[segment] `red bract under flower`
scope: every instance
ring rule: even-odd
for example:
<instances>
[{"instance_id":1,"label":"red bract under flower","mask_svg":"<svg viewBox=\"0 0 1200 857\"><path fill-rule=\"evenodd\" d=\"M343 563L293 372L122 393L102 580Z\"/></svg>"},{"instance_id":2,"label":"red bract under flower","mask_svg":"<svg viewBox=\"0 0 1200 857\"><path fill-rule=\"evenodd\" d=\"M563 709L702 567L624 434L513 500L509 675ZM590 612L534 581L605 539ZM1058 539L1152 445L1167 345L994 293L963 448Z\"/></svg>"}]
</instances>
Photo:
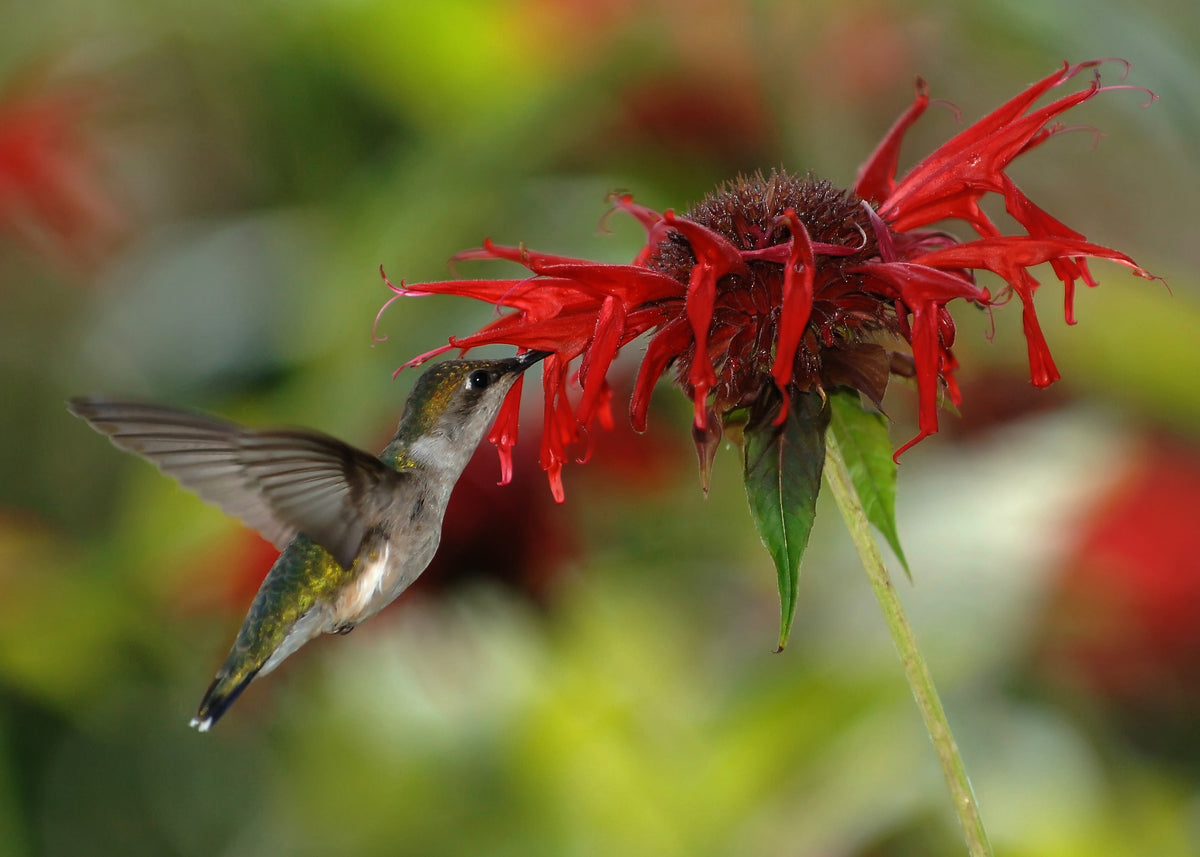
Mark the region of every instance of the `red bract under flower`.
<instances>
[{"instance_id":1,"label":"red bract under flower","mask_svg":"<svg viewBox=\"0 0 1200 857\"><path fill-rule=\"evenodd\" d=\"M614 207L636 218L647 231L647 244L629 265L604 264L491 244L460 254L455 259L504 259L523 265L531 274L523 279L445 281L393 288L397 295L440 293L474 297L508 311L479 331L415 359L408 366L448 350L500 344L551 352L544 365L545 423L541 462L559 499L566 450L594 420L610 421L607 371L620 349L645 333L650 335L631 403L632 424L643 430L652 388L670 366L694 406L695 433L704 472L727 415L745 408L768 409L781 422L794 395L842 386L856 388L878 404L891 374L915 376L919 392L919 433L895 454L938 430L937 405L942 389L957 404L953 357L954 325L946 305L959 298L984 306L1003 303L1014 291L1021 301L1033 383L1042 387L1059 378L1036 317L1032 299L1038 283L1027 269L1048 261L1065 288L1068 323L1076 280L1095 285L1084 259L1103 257L1151 277L1123 253L1091 243L1031 202L1004 172L1012 160L1067 129L1053 120L1072 107L1114 87L1101 86L1097 73L1088 86L1035 110L1032 104L1047 92L1102 64L1094 61L1061 68L948 141L897 181L895 177L902 138L930 104L925 84L918 81L916 98L864 165L852 190L840 191L827 182L780 173L737 178L682 215L651 211L620 195ZM1024 234L1003 235L978 205L987 194L997 194ZM504 454L515 438L516 391L491 436ZM966 242L927 226L945 220L963 221L979 237ZM1001 293L994 297L974 283L975 270L990 270L1002 280ZM566 395L572 380L583 390L575 404ZM580 357L577 375L570 377L568 366Z\"/></svg>"}]
</instances>

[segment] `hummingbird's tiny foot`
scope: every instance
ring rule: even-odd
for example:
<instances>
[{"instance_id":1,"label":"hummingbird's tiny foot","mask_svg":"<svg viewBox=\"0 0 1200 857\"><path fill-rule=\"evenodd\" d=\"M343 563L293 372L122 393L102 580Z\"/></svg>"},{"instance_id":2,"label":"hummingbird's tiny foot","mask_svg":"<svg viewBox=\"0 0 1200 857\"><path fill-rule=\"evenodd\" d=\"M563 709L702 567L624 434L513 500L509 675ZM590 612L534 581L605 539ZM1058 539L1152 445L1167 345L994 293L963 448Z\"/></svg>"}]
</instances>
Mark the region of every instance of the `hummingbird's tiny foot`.
<instances>
[{"instance_id":1,"label":"hummingbird's tiny foot","mask_svg":"<svg viewBox=\"0 0 1200 857\"><path fill-rule=\"evenodd\" d=\"M210 717L206 717L202 719L199 717L194 717L189 721L189 726L196 729L200 732L208 732L213 724L213 719Z\"/></svg>"},{"instance_id":2,"label":"hummingbird's tiny foot","mask_svg":"<svg viewBox=\"0 0 1200 857\"><path fill-rule=\"evenodd\" d=\"M355 624L345 623L335 628L333 632L335 634L344 636L350 633L356 626Z\"/></svg>"}]
</instances>

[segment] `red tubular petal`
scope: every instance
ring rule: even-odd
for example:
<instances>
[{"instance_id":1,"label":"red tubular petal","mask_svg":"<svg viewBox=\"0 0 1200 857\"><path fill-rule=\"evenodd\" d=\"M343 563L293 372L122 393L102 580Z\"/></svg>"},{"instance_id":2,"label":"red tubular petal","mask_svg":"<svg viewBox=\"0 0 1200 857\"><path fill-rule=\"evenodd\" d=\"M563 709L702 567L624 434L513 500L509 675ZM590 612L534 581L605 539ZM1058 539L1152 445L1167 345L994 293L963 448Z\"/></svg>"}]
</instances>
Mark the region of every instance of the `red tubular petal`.
<instances>
[{"instance_id":1,"label":"red tubular petal","mask_svg":"<svg viewBox=\"0 0 1200 857\"><path fill-rule=\"evenodd\" d=\"M956 193L948 192L939 197L934 197L918 205L889 213L892 229L898 232L904 232L946 219L958 219L964 221L981 237L997 237L1002 233L991 221L978 205L979 201L990 188L982 189L975 188Z\"/></svg>"},{"instance_id":2,"label":"red tubular petal","mask_svg":"<svg viewBox=\"0 0 1200 857\"><path fill-rule=\"evenodd\" d=\"M1022 302L1022 320L1025 337L1027 341L1032 383L1038 387L1046 387L1061 377L1053 360L1038 321L1032 299L1019 292Z\"/></svg>"},{"instance_id":3,"label":"red tubular petal","mask_svg":"<svg viewBox=\"0 0 1200 857\"><path fill-rule=\"evenodd\" d=\"M988 267L1004 278L1021 300L1023 328L1027 342L1032 382L1039 387L1047 386L1060 378L1037 318L1033 298L1039 283L1022 267L1022 260L1034 260L1026 264L1037 264L1050 258L1043 255L1047 245L1057 243L1018 237L988 239L971 243L977 245L989 244L988 251L996 251L997 247L1011 246L1019 248L1012 259L1005 258L1002 253L992 252L985 254L988 261L997 267L986 264L964 265L959 254L943 250L930 254L924 258L935 257L956 267ZM1078 245L1092 247L1084 242L1073 242ZM960 245L950 251L971 246Z\"/></svg>"},{"instance_id":4,"label":"red tubular petal","mask_svg":"<svg viewBox=\"0 0 1200 857\"><path fill-rule=\"evenodd\" d=\"M718 279L732 273L744 275L750 274L737 248L720 234L698 223L676 217L669 211L664 214L665 223L680 232L689 242L698 260L689 277L686 311L696 344L695 354L689 372L688 381L692 385L695 408L694 423L699 428L704 428L706 409L705 400L708 391L717 380L707 346L708 334L716 299Z\"/></svg>"},{"instance_id":5,"label":"red tubular petal","mask_svg":"<svg viewBox=\"0 0 1200 857\"><path fill-rule=\"evenodd\" d=\"M918 387L919 419L919 434L896 451L893 457L897 462L903 453L924 438L938 432L937 402L939 359L935 308L932 302L921 302L912 306L912 347Z\"/></svg>"},{"instance_id":6,"label":"red tubular petal","mask_svg":"<svg viewBox=\"0 0 1200 857\"><path fill-rule=\"evenodd\" d=\"M1034 301L1034 296L1038 283L1027 271L1020 269L1010 281L1014 291L1022 301L1022 319L1023 331L1026 339L1032 382L1036 387L1046 387L1061 377L1054 362L1037 317Z\"/></svg>"},{"instance_id":7,"label":"red tubular petal","mask_svg":"<svg viewBox=\"0 0 1200 857\"><path fill-rule=\"evenodd\" d=\"M409 360L394 371L393 380L405 369L421 365L428 360L434 357L454 349L456 347L453 343L442 346L423 353Z\"/></svg>"},{"instance_id":8,"label":"red tubular petal","mask_svg":"<svg viewBox=\"0 0 1200 857\"><path fill-rule=\"evenodd\" d=\"M513 460L512 447L507 445L497 444L496 448L501 470L501 475L497 485L506 485L511 482L513 469Z\"/></svg>"},{"instance_id":9,"label":"red tubular petal","mask_svg":"<svg viewBox=\"0 0 1200 857\"><path fill-rule=\"evenodd\" d=\"M639 252L633 261L633 266L644 267L654 252L657 245L663 238L664 222L664 216L656 211L633 203L633 197L628 194L613 195L609 198L613 201L613 210L622 210L629 214L639 221L647 233L647 243Z\"/></svg>"},{"instance_id":10,"label":"red tubular petal","mask_svg":"<svg viewBox=\"0 0 1200 857\"><path fill-rule=\"evenodd\" d=\"M961 405L962 397L954 375L959 365L957 360L949 350L945 348L942 355L942 366L940 370L947 394L956 407Z\"/></svg>"},{"instance_id":11,"label":"red tubular petal","mask_svg":"<svg viewBox=\"0 0 1200 857\"><path fill-rule=\"evenodd\" d=\"M488 240L484 247L459 253L454 257L455 261L477 259L503 259L515 262L548 279L529 281L539 294L544 291L548 282L566 286L577 291L597 295L617 294L630 306L662 298L681 295L682 288L678 281L662 273L648 270L641 266L608 264L532 251L523 246L517 247L494 245ZM505 294L496 297L494 301L514 306L518 305ZM501 281L519 284L526 281Z\"/></svg>"},{"instance_id":12,"label":"red tubular petal","mask_svg":"<svg viewBox=\"0 0 1200 857\"><path fill-rule=\"evenodd\" d=\"M625 321L625 333L621 343L622 347L642 334L671 320L680 317L681 302L663 303L637 308L628 312Z\"/></svg>"},{"instance_id":13,"label":"red tubular petal","mask_svg":"<svg viewBox=\"0 0 1200 857\"><path fill-rule=\"evenodd\" d=\"M522 245L516 247L494 244L490 239L486 239L482 247L462 251L451 258L451 262L496 259L512 261L525 267L536 273L542 273L545 267L562 264L595 264L587 260L555 255L531 250Z\"/></svg>"},{"instance_id":14,"label":"red tubular petal","mask_svg":"<svg viewBox=\"0 0 1200 857\"><path fill-rule=\"evenodd\" d=\"M687 239L699 264L707 267L713 271L717 279L728 274L748 275L749 271L739 249L721 234L703 225L687 219L676 217L673 212L669 211L663 215L664 222Z\"/></svg>"},{"instance_id":15,"label":"red tubular petal","mask_svg":"<svg viewBox=\"0 0 1200 857\"><path fill-rule=\"evenodd\" d=\"M587 295L575 281L563 278L528 278L520 280L472 280L438 281L417 284L411 288L424 294L444 294L470 298L527 312L537 317L549 317L558 313L563 307L577 305L590 301L596 302L594 297Z\"/></svg>"},{"instance_id":16,"label":"red tubular petal","mask_svg":"<svg viewBox=\"0 0 1200 857\"><path fill-rule=\"evenodd\" d=\"M877 278L884 284L892 287L904 303L911 309L918 303L932 302L944 304L956 298L961 298L976 302L987 302L988 294L962 275L915 262L870 262L847 269L849 273L861 273ZM952 266L958 268L971 267L967 265Z\"/></svg>"},{"instance_id":17,"label":"red tubular petal","mask_svg":"<svg viewBox=\"0 0 1200 857\"><path fill-rule=\"evenodd\" d=\"M987 294L961 275L910 262L874 262L851 268L848 272L865 274L877 280L882 288L894 291L898 298L897 314L903 332L906 313L911 313L911 321L907 326L907 335L912 345L915 374L918 386L919 434L896 451L894 459L915 444L938 430L937 402L940 378L955 365L942 336L942 330L948 319L944 312L945 304L956 297L986 303Z\"/></svg>"},{"instance_id":18,"label":"red tubular petal","mask_svg":"<svg viewBox=\"0 0 1200 857\"><path fill-rule=\"evenodd\" d=\"M784 395L781 401L778 412L771 423L776 426L782 426L786 421L789 413L790 403L790 396Z\"/></svg>"},{"instance_id":19,"label":"red tubular petal","mask_svg":"<svg viewBox=\"0 0 1200 857\"><path fill-rule=\"evenodd\" d=\"M496 446L501 466L501 474L500 485L508 484L512 477L512 450L517 442L521 393L523 378L519 377L506 396L493 426L488 435L488 440Z\"/></svg>"},{"instance_id":20,"label":"red tubular petal","mask_svg":"<svg viewBox=\"0 0 1200 857\"><path fill-rule=\"evenodd\" d=\"M895 245L893 233L879 215L869 203L864 201L862 205L868 216L876 239L880 257L883 262L888 263L898 261L899 257Z\"/></svg>"},{"instance_id":21,"label":"red tubular petal","mask_svg":"<svg viewBox=\"0 0 1200 857\"><path fill-rule=\"evenodd\" d=\"M1074 315L1074 306L1075 290L1073 278L1063 279L1064 287L1064 319L1067 325L1072 325L1076 324L1076 319ZM1055 271L1059 270L1056 264Z\"/></svg>"},{"instance_id":22,"label":"red tubular petal","mask_svg":"<svg viewBox=\"0 0 1200 857\"><path fill-rule=\"evenodd\" d=\"M595 408L595 419L605 431L613 431L615 424L613 418L611 405L613 396L613 390L610 384L606 380L603 384Z\"/></svg>"},{"instance_id":23,"label":"red tubular petal","mask_svg":"<svg viewBox=\"0 0 1200 857\"><path fill-rule=\"evenodd\" d=\"M953 346L956 334L956 330L953 319L948 310L945 306L939 305L937 308L937 327L938 341L941 348L948 349Z\"/></svg>"},{"instance_id":24,"label":"red tubular petal","mask_svg":"<svg viewBox=\"0 0 1200 857\"><path fill-rule=\"evenodd\" d=\"M1064 62L1062 67L1024 90L1013 98L946 142L920 164L917 169L931 161L944 161L963 154L968 150L978 147L983 141L997 133L1009 130L1014 123L1028 121L1030 117L1021 118L1039 98L1051 89L1062 84L1075 77L1081 71L1101 65L1106 60L1091 60L1071 66ZM1042 116L1041 121L1032 124L1040 127L1050 118L1070 108L1072 99L1086 100L1101 91L1099 85L1094 83L1086 89L1068 96L1040 110L1031 117ZM1036 135L1036 131L1028 136L1032 139Z\"/></svg>"},{"instance_id":25,"label":"red tubular petal","mask_svg":"<svg viewBox=\"0 0 1200 857\"><path fill-rule=\"evenodd\" d=\"M937 401L939 370L939 360L936 319L936 308L931 304L922 304L913 308L913 351L919 395L919 428L924 435L934 434L938 430Z\"/></svg>"},{"instance_id":26,"label":"red tubular petal","mask_svg":"<svg viewBox=\"0 0 1200 857\"><path fill-rule=\"evenodd\" d=\"M704 424L704 397L717 379L707 347L708 333L715 304L717 279L711 269L699 263L692 271L688 289L686 312L695 342L695 354L688 373L688 381L695 389L694 395L696 406L695 424L702 428Z\"/></svg>"},{"instance_id":27,"label":"red tubular petal","mask_svg":"<svg viewBox=\"0 0 1200 857\"><path fill-rule=\"evenodd\" d=\"M693 401L694 409L693 424L697 429L705 429L708 410L707 403L707 394L712 385L698 384L693 386Z\"/></svg>"},{"instance_id":28,"label":"red tubular petal","mask_svg":"<svg viewBox=\"0 0 1200 857\"><path fill-rule=\"evenodd\" d=\"M784 271L784 278L778 340L772 374L778 387L787 400L787 386L791 380L797 351L810 317L812 309L815 260L810 236L794 210L790 209L783 215L791 233L791 253Z\"/></svg>"},{"instance_id":29,"label":"red tubular petal","mask_svg":"<svg viewBox=\"0 0 1200 857\"><path fill-rule=\"evenodd\" d=\"M745 261L760 261L771 262L782 265L787 263L791 250L789 244L785 243L758 248L753 250L740 251L741 258ZM848 248L841 248L836 245L821 245L825 247L836 247L847 250L844 255L852 255L854 251ZM780 217L779 222L785 222L784 218Z\"/></svg>"},{"instance_id":30,"label":"red tubular petal","mask_svg":"<svg viewBox=\"0 0 1200 857\"><path fill-rule=\"evenodd\" d=\"M754 260L772 262L782 265L786 264L792 251L789 243L783 243L751 250L740 251L741 258L745 261ZM809 241L815 255L824 255L837 257L854 255L864 249L865 244L856 247L837 244L814 242ZM786 223L786 217L779 217L778 223Z\"/></svg>"},{"instance_id":31,"label":"red tubular petal","mask_svg":"<svg viewBox=\"0 0 1200 857\"><path fill-rule=\"evenodd\" d=\"M639 221L649 236L654 235L663 219L663 215L653 210L633 202L633 196L629 194L615 194L610 197L614 210L620 210L629 214Z\"/></svg>"},{"instance_id":32,"label":"red tubular petal","mask_svg":"<svg viewBox=\"0 0 1200 857\"><path fill-rule=\"evenodd\" d=\"M888 198L894 190L899 153L904 135L926 110L929 104L928 89L924 80L918 78L916 82L916 95L913 103L908 109L894 124L868 159L860 166L854 188L855 194L865 200L879 203Z\"/></svg>"},{"instance_id":33,"label":"red tubular petal","mask_svg":"<svg viewBox=\"0 0 1200 857\"><path fill-rule=\"evenodd\" d=\"M908 308L902 299L898 297L893 301L900 335L911 343L912 339L912 335L911 326L908 320Z\"/></svg>"},{"instance_id":34,"label":"red tubular petal","mask_svg":"<svg viewBox=\"0 0 1200 857\"><path fill-rule=\"evenodd\" d=\"M898 464L901 456L909 449L931 434L922 430L917 435L901 446L896 450L893 456L893 461Z\"/></svg>"},{"instance_id":35,"label":"red tubular petal","mask_svg":"<svg viewBox=\"0 0 1200 857\"><path fill-rule=\"evenodd\" d=\"M1043 95L1050 89L1068 80L1089 64L1082 64L1071 68L1065 61L1062 67L1019 93L1011 99L952 138L936 150L931 157L951 155L975 145L991 134L1015 121L1021 116Z\"/></svg>"},{"instance_id":36,"label":"red tubular petal","mask_svg":"<svg viewBox=\"0 0 1200 857\"><path fill-rule=\"evenodd\" d=\"M652 392L656 383L672 362L685 352L692 342L691 330L686 317L676 317L664 325L651 339L640 367L631 400L630 418L634 429L643 433L647 427L647 413Z\"/></svg>"},{"instance_id":37,"label":"red tubular petal","mask_svg":"<svg viewBox=\"0 0 1200 857\"><path fill-rule=\"evenodd\" d=\"M1038 387L1046 387L1061 377L1053 360L1036 315L1034 296L1039 283L1022 267L1011 272L1010 284L1022 303L1022 317L1023 329L1027 344L1032 383Z\"/></svg>"},{"instance_id":38,"label":"red tubular petal","mask_svg":"<svg viewBox=\"0 0 1200 857\"><path fill-rule=\"evenodd\" d=\"M623 305L614 297L610 296L604 302L596 322L595 332L588 348L585 352L580 371L580 380L584 390L578 411L578 420L586 425L590 422L600 401L600 396L606 387L606 374L619 349L623 337L625 324L625 311Z\"/></svg>"},{"instance_id":39,"label":"red tubular petal","mask_svg":"<svg viewBox=\"0 0 1200 857\"><path fill-rule=\"evenodd\" d=\"M880 207L880 213L898 229L914 228L947 217L964 217L974 199L986 192L1002 192L1000 176L1009 163L1043 133L1046 122L1102 91L1098 83L1064 97L1027 115L1023 115L1039 97L1052 87L1069 79L1090 63L1073 67L1066 66L1029 88L940 147L909 172Z\"/></svg>"},{"instance_id":40,"label":"red tubular petal","mask_svg":"<svg viewBox=\"0 0 1200 857\"><path fill-rule=\"evenodd\" d=\"M596 320L596 312L587 308L563 313L549 320L530 321L518 313L502 317L482 328L474 334L464 337L451 337L453 346L465 349L494 344L507 344L526 349L556 352L568 359L572 359L582 353L587 346L594 332Z\"/></svg>"},{"instance_id":41,"label":"red tubular petal","mask_svg":"<svg viewBox=\"0 0 1200 857\"><path fill-rule=\"evenodd\" d=\"M540 462L547 475L552 492L557 502L563 502L565 495L561 479L561 469L566 460L565 445L578 439L575 420L565 396L567 364L552 353L544 362L543 376L544 398L544 427Z\"/></svg>"},{"instance_id":42,"label":"red tubular petal","mask_svg":"<svg viewBox=\"0 0 1200 857\"><path fill-rule=\"evenodd\" d=\"M649 302L685 295L684 288L677 280L665 274L633 265L614 265L586 263L581 265L554 265L545 270L556 277L569 279L581 289L603 296L612 295L618 297L630 308Z\"/></svg>"},{"instance_id":43,"label":"red tubular petal","mask_svg":"<svg viewBox=\"0 0 1200 857\"><path fill-rule=\"evenodd\" d=\"M1036 205L1023 194L1008 176L1003 176L1006 209L1033 237L1060 237L1084 241L1085 236L1071 229ZM1083 258L1054 258L1049 261L1057 276L1064 286L1064 314L1067 324L1075 324L1073 305L1076 279L1082 279L1090 288L1097 285Z\"/></svg>"},{"instance_id":44,"label":"red tubular petal","mask_svg":"<svg viewBox=\"0 0 1200 857\"><path fill-rule=\"evenodd\" d=\"M561 504L565 502L565 490L562 481L562 469L563 465L561 461L557 461L546 467L548 482L555 502Z\"/></svg>"},{"instance_id":45,"label":"red tubular petal","mask_svg":"<svg viewBox=\"0 0 1200 857\"><path fill-rule=\"evenodd\" d=\"M987 268L1002 277L1015 287L1014 280L1020 277L1019 270L1057 259L1075 257L1092 257L1108 259L1129 268L1138 276L1149 279L1156 279L1136 264L1132 258L1118 251L1084 241L1065 237L999 236L956 245L917 256L910 261L915 264L941 268Z\"/></svg>"}]
</instances>

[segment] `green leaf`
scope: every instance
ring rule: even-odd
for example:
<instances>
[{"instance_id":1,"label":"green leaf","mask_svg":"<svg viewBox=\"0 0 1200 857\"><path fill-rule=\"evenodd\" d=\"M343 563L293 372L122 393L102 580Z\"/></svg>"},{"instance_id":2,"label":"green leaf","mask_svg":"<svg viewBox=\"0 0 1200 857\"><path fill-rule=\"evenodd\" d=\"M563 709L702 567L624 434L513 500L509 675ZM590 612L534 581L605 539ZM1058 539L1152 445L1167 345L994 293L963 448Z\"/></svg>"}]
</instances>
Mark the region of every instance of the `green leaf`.
<instances>
[{"instance_id":1,"label":"green leaf","mask_svg":"<svg viewBox=\"0 0 1200 857\"><path fill-rule=\"evenodd\" d=\"M791 401L787 418L782 426L773 425L774 408L766 407L749 422L744 431L743 454L744 478L750 509L758 531L776 566L781 604L780 651L786 645L795 613L800 562L812 528L825 457L825 433L830 415L819 394L802 392Z\"/></svg>"},{"instance_id":2,"label":"green leaf","mask_svg":"<svg viewBox=\"0 0 1200 857\"><path fill-rule=\"evenodd\" d=\"M828 430L833 434L842 452L856 492L870 522L885 537L911 581L911 573L900 543L895 518L895 506L897 471L885 417L878 412L865 410L856 391L842 389L830 393L831 416Z\"/></svg>"}]
</instances>

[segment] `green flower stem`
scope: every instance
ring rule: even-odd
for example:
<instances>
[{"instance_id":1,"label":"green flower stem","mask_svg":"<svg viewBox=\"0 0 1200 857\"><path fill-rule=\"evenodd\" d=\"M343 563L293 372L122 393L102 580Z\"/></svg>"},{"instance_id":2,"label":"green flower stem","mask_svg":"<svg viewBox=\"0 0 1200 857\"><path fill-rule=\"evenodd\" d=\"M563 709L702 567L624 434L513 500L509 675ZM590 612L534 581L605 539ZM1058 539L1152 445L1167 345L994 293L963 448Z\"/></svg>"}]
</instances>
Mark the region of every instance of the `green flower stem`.
<instances>
[{"instance_id":1,"label":"green flower stem","mask_svg":"<svg viewBox=\"0 0 1200 857\"><path fill-rule=\"evenodd\" d=\"M942 767L971 857L991 857L992 851L964 765L928 667L919 651L915 637L880 553L862 505L853 487L850 474L832 431L827 437L825 476L853 539L901 659L907 679Z\"/></svg>"}]
</instances>

